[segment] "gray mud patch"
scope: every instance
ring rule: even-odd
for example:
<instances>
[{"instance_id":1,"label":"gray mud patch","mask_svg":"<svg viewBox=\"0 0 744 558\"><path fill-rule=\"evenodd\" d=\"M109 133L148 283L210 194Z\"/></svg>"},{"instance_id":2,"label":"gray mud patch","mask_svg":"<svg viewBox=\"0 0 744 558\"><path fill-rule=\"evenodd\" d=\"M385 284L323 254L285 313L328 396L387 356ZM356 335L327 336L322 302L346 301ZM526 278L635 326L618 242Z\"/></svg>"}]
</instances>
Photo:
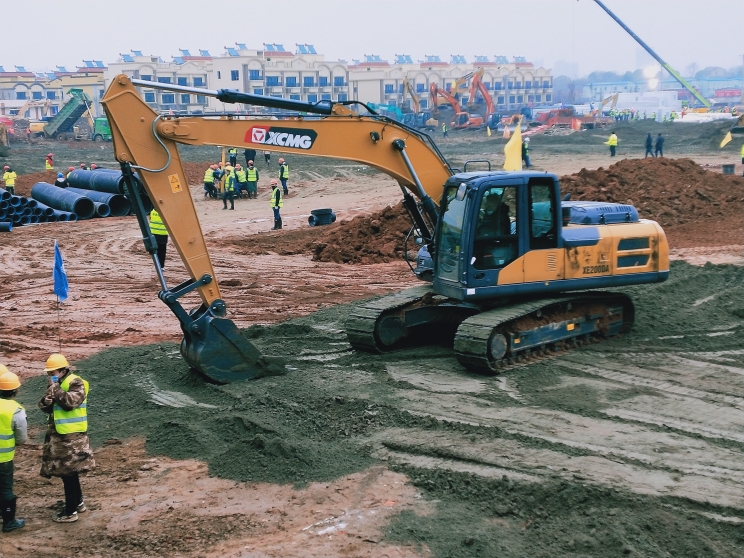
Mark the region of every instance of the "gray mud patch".
<instances>
[{"instance_id":1,"label":"gray mud patch","mask_svg":"<svg viewBox=\"0 0 744 558\"><path fill-rule=\"evenodd\" d=\"M288 374L219 387L190 374L174 343L112 349L77 364L81 375L90 381L89 409L92 441L98 447L107 439L143 436L150 453L205 460L212 475L240 481L301 484L335 479L380 463L406 474L435 510L424 517L404 511L387 528L388 540L418 544L439 556L741 556L744 543L744 354L740 340L744 319L744 269L732 266L692 266L675 261L667 283L622 289L634 298L637 321L631 334L510 369L495 377L473 375L461 368L447 347L428 347L378 355L354 353L345 337L344 322L351 306L338 306L277 325L250 327L244 333L264 354L287 358ZM44 421L34 404L44 389L45 377L25 381L21 397L33 426Z\"/></svg>"}]
</instances>

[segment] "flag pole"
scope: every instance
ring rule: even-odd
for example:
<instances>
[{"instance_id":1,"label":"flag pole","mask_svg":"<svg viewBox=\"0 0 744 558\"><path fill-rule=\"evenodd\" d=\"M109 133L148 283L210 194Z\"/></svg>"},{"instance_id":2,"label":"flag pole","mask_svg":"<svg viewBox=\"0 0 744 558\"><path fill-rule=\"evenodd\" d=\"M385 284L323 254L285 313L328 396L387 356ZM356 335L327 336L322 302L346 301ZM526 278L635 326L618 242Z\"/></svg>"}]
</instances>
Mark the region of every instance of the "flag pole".
<instances>
[{"instance_id":1,"label":"flag pole","mask_svg":"<svg viewBox=\"0 0 744 558\"><path fill-rule=\"evenodd\" d=\"M61 329L60 308L60 302L58 294L56 297L57 301L57 305L58 325L58 336L59 350L60 354L62 352L61 347Z\"/></svg>"}]
</instances>

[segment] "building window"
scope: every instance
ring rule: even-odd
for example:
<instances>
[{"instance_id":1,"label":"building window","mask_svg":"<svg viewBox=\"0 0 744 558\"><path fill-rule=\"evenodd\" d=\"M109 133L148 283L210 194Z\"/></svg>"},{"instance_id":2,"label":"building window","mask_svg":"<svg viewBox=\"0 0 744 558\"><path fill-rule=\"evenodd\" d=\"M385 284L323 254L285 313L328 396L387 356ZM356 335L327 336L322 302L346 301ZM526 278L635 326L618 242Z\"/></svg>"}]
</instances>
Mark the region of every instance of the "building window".
<instances>
[{"instance_id":1,"label":"building window","mask_svg":"<svg viewBox=\"0 0 744 558\"><path fill-rule=\"evenodd\" d=\"M141 75L140 78L141 79L145 81L152 81L152 75Z\"/></svg>"},{"instance_id":2,"label":"building window","mask_svg":"<svg viewBox=\"0 0 744 558\"><path fill-rule=\"evenodd\" d=\"M343 76L339 76L341 77L334 77L333 80L333 85L336 87L341 87L345 85Z\"/></svg>"},{"instance_id":3,"label":"building window","mask_svg":"<svg viewBox=\"0 0 744 558\"><path fill-rule=\"evenodd\" d=\"M293 76L288 76L290 77L286 77L286 87L296 87L297 85L297 78Z\"/></svg>"},{"instance_id":4,"label":"building window","mask_svg":"<svg viewBox=\"0 0 744 558\"><path fill-rule=\"evenodd\" d=\"M541 102L541 95L535 95L535 101L537 102Z\"/></svg>"},{"instance_id":5,"label":"building window","mask_svg":"<svg viewBox=\"0 0 744 558\"><path fill-rule=\"evenodd\" d=\"M319 79L319 86L324 87L328 86L329 85L328 78L327 76L320 76Z\"/></svg>"},{"instance_id":6,"label":"building window","mask_svg":"<svg viewBox=\"0 0 744 558\"><path fill-rule=\"evenodd\" d=\"M419 93L425 92L425 84L417 83L416 86L416 92Z\"/></svg>"},{"instance_id":7,"label":"building window","mask_svg":"<svg viewBox=\"0 0 744 558\"><path fill-rule=\"evenodd\" d=\"M105 91L104 89L100 89L99 91L98 89L98 98L101 99L103 98Z\"/></svg>"},{"instance_id":8,"label":"building window","mask_svg":"<svg viewBox=\"0 0 744 558\"><path fill-rule=\"evenodd\" d=\"M321 94L321 100L331 100L331 95L329 94Z\"/></svg>"},{"instance_id":9,"label":"building window","mask_svg":"<svg viewBox=\"0 0 744 558\"><path fill-rule=\"evenodd\" d=\"M340 102L344 102L348 100L348 95L345 93L339 93L338 97L338 101Z\"/></svg>"},{"instance_id":10,"label":"building window","mask_svg":"<svg viewBox=\"0 0 744 558\"><path fill-rule=\"evenodd\" d=\"M217 79L221 79L221 71L217 71Z\"/></svg>"},{"instance_id":11,"label":"building window","mask_svg":"<svg viewBox=\"0 0 744 558\"><path fill-rule=\"evenodd\" d=\"M549 94L546 94L545 99L546 102L551 102L552 98L553 97Z\"/></svg>"},{"instance_id":12,"label":"building window","mask_svg":"<svg viewBox=\"0 0 744 558\"><path fill-rule=\"evenodd\" d=\"M37 100L39 100L43 98L43 96L42 91L32 91L32 99Z\"/></svg>"},{"instance_id":13,"label":"building window","mask_svg":"<svg viewBox=\"0 0 744 558\"><path fill-rule=\"evenodd\" d=\"M188 84L188 78L184 77L178 77L177 80L177 84L183 86L187 86Z\"/></svg>"},{"instance_id":14,"label":"building window","mask_svg":"<svg viewBox=\"0 0 744 558\"><path fill-rule=\"evenodd\" d=\"M230 71L231 81L238 81L239 79L239 70L232 70Z\"/></svg>"},{"instance_id":15,"label":"building window","mask_svg":"<svg viewBox=\"0 0 744 558\"><path fill-rule=\"evenodd\" d=\"M155 103L155 93L153 92L145 92L144 95L144 99L146 103Z\"/></svg>"},{"instance_id":16,"label":"building window","mask_svg":"<svg viewBox=\"0 0 744 558\"><path fill-rule=\"evenodd\" d=\"M252 80L260 80L261 78L261 74L260 70L249 70L249 79Z\"/></svg>"},{"instance_id":17,"label":"building window","mask_svg":"<svg viewBox=\"0 0 744 558\"><path fill-rule=\"evenodd\" d=\"M300 95L296 94L290 94L290 99L293 100L300 100Z\"/></svg>"},{"instance_id":18,"label":"building window","mask_svg":"<svg viewBox=\"0 0 744 558\"><path fill-rule=\"evenodd\" d=\"M530 81L525 81L525 89L531 89L532 86L532 82Z\"/></svg>"},{"instance_id":19,"label":"building window","mask_svg":"<svg viewBox=\"0 0 744 558\"><path fill-rule=\"evenodd\" d=\"M502 90L502 87L503 85L501 81L496 81L498 82L494 82L494 89L498 91Z\"/></svg>"},{"instance_id":20,"label":"building window","mask_svg":"<svg viewBox=\"0 0 744 558\"><path fill-rule=\"evenodd\" d=\"M504 96L500 96L498 97L497 98L497 104L501 105L505 104L505 98Z\"/></svg>"},{"instance_id":21,"label":"building window","mask_svg":"<svg viewBox=\"0 0 744 558\"><path fill-rule=\"evenodd\" d=\"M194 86L198 87L202 87L205 86L205 81L203 77L194 77Z\"/></svg>"},{"instance_id":22,"label":"building window","mask_svg":"<svg viewBox=\"0 0 744 558\"><path fill-rule=\"evenodd\" d=\"M510 89L510 90L514 88L514 83L513 81L509 81L507 85L508 89Z\"/></svg>"},{"instance_id":23,"label":"building window","mask_svg":"<svg viewBox=\"0 0 744 558\"><path fill-rule=\"evenodd\" d=\"M534 96L532 95L528 95L527 98L528 102L530 102L534 101Z\"/></svg>"},{"instance_id":24,"label":"building window","mask_svg":"<svg viewBox=\"0 0 744 558\"><path fill-rule=\"evenodd\" d=\"M524 102L524 96L522 95L518 95L517 98L517 103L521 103L520 104Z\"/></svg>"},{"instance_id":25,"label":"building window","mask_svg":"<svg viewBox=\"0 0 744 558\"><path fill-rule=\"evenodd\" d=\"M52 115L56 115L57 114L59 109L58 108L57 106L52 106L51 109L51 113Z\"/></svg>"},{"instance_id":26,"label":"building window","mask_svg":"<svg viewBox=\"0 0 744 558\"><path fill-rule=\"evenodd\" d=\"M171 82L171 77L158 77L157 80L160 83L165 83L170 84Z\"/></svg>"},{"instance_id":27,"label":"building window","mask_svg":"<svg viewBox=\"0 0 744 558\"><path fill-rule=\"evenodd\" d=\"M424 109L428 108L428 101L425 99L421 99L420 102L421 108Z\"/></svg>"},{"instance_id":28,"label":"building window","mask_svg":"<svg viewBox=\"0 0 744 558\"><path fill-rule=\"evenodd\" d=\"M175 104L175 94L171 93L163 93L161 96L161 103L164 104Z\"/></svg>"},{"instance_id":29,"label":"building window","mask_svg":"<svg viewBox=\"0 0 744 558\"><path fill-rule=\"evenodd\" d=\"M521 89L522 87L522 82L515 82L515 88L517 89Z\"/></svg>"},{"instance_id":30,"label":"building window","mask_svg":"<svg viewBox=\"0 0 744 558\"><path fill-rule=\"evenodd\" d=\"M264 92L263 88L254 88L253 90L253 94L258 95L263 95L264 93Z\"/></svg>"},{"instance_id":31,"label":"building window","mask_svg":"<svg viewBox=\"0 0 744 558\"><path fill-rule=\"evenodd\" d=\"M490 91L492 88L492 83L490 82L486 82L484 83L485 89Z\"/></svg>"},{"instance_id":32,"label":"building window","mask_svg":"<svg viewBox=\"0 0 744 558\"><path fill-rule=\"evenodd\" d=\"M207 100L206 101L206 96L202 95L196 95L196 100L197 104L201 104L202 105L206 104Z\"/></svg>"},{"instance_id":33,"label":"building window","mask_svg":"<svg viewBox=\"0 0 744 558\"><path fill-rule=\"evenodd\" d=\"M185 105L190 104L190 94L181 94L180 97L180 102Z\"/></svg>"},{"instance_id":34,"label":"building window","mask_svg":"<svg viewBox=\"0 0 744 558\"><path fill-rule=\"evenodd\" d=\"M55 91L47 91L46 94L46 98L50 100L56 100L57 96ZM101 94L103 91L104 90L101 90Z\"/></svg>"},{"instance_id":35,"label":"building window","mask_svg":"<svg viewBox=\"0 0 744 558\"><path fill-rule=\"evenodd\" d=\"M16 94L16 99L19 100L26 100L27 98L27 93L24 91L17 91Z\"/></svg>"},{"instance_id":36,"label":"building window","mask_svg":"<svg viewBox=\"0 0 744 558\"><path fill-rule=\"evenodd\" d=\"M385 94L393 94L394 92L394 85L392 84L385 84L384 86L384 90Z\"/></svg>"},{"instance_id":37,"label":"building window","mask_svg":"<svg viewBox=\"0 0 744 558\"><path fill-rule=\"evenodd\" d=\"M511 95L510 97L509 95L509 102L510 104L514 104L516 101L516 100L515 96Z\"/></svg>"},{"instance_id":38,"label":"building window","mask_svg":"<svg viewBox=\"0 0 744 558\"><path fill-rule=\"evenodd\" d=\"M317 102L318 98L317 94L309 94L308 97L308 102L312 102L311 103Z\"/></svg>"},{"instance_id":39,"label":"building window","mask_svg":"<svg viewBox=\"0 0 744 558\"><path fill-rule=\"evenodd\" d=\"M266 76L266 85L269 86L280 86L281 84L279 80L279 76Z\"/></svg>"},{"instance_id":40,"label":"building window","mask_svg":"<svg viewBox=\"0 0 744 558\"><path fill-rule=\"evenodd\" d=\"M304 77L303 80L303 86L306 87L313 87L315 84L314 77L310 76L308 77Z\"/></svg>"},{"instance_id":41,"label":"building window","mask_svg":"<svg viewBox=\"0 0 744 558\"><path fill-rule=\"evenodd\" d=\"M543 88L549 88L551 87L550 82L549 80L544 80L543 83Z\"/></svg>"}]
</instances>

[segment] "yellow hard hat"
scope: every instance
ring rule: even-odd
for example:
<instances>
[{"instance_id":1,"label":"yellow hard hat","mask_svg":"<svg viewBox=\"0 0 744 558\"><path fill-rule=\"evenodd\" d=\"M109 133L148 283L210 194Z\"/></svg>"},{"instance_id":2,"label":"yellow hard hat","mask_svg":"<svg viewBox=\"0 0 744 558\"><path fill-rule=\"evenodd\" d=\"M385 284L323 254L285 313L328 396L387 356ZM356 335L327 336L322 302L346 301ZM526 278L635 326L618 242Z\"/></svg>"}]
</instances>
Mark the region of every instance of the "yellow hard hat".
<instances>
[{"instance_id":1,"label":"yellow hard hat","mask_svg":"<svg viewBox=\"0 0 744 558\"><path fill-rule=\"evenodd\" d=\"M68 368L69 364L67 360L64 355L58 353L54 353L48 358L46 362L45 372L49 372L63 368Z\"/></svg>"},{"instance_id":2,"label":"yellow hard hat","mask_svg":"<svg viewBox=\"0 0 744 558\"><path fill-rule=\"evenodd\" d=\"M9 371L6 366L0 363L0 375L5 374L3 373L9 372Z\"/></svg>"},{"instance_id":3,"label":"yellow hard hat","mask_svg":"<svg viewBox=\"0 0 744 558\"><path fill-rule=\"evenodd\" d=\"M0 390L5 391L15 390L20 386L20 382L18 376L11 372L7 371L1 374L0 375Z\"/></svg>"}]
</instances>

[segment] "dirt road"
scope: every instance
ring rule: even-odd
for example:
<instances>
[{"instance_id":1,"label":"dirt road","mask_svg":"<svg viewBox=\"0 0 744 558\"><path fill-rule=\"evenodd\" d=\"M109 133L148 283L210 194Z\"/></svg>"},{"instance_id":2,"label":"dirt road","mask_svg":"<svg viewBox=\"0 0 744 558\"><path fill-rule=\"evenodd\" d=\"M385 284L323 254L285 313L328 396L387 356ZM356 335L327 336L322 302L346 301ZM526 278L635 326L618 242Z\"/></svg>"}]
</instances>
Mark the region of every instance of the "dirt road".
<instances>
[{"instance_id":1,"label":"dirt road","mask_svg":"<svg viewBox=\"0 0 744 558\"><path fill-rule=\"evenodd\" d=\"M741 263L741 217L709 223L704 229L670 231L673 253L700 266L676 262L669 283L629 289L638 307L637 325L629 336L512 368L498 377L473 376L460 368L446 347L373 356L352 352L342 330L348 302L417 285L405 263L350 265L313 262L309 253L277 257L289 238L302 242L318 232L305 227L310 209L331 206L341 219L378 210L399 197L398 187L387 178L348 166L329 172L332 165L308 170L322 176L300 175L285 206L285 230L272 233L267 199L237 201L235 212L221 211L221 202L204 201L198 186L192 190L231 317L264 353L288 357L288 375L219 388L187 375L178 351L179 327L155 295L158 286L132 218L18 228L0 244L0 347L2 358L25 376L21 402L27 406L37 445L44 417L33 408L45 385L38 373L47 354L58 349L56 305L50 291L53 239L63 248L72 294L60 313L63 349L91 382L91 431L100 468L83 482L90 509L75 526L58 526L49 521L62 484L38 477L39 445L19 449L17 480L20 512L30 521L27 528L0 539L3 556L371 556L739 556L744 545L744 471L741 464L744 393L744 363L739 338L744 322L744 293L741 268L704 262ZM165 272L171 284L184 279L183 269L172 253ZM247 257L239 239L261 245L266 247ZM584 159L565 163L566 173L587 165ZM73 531L86 536L66 539L57 535Z\"/></svg>"}]
</instances>

